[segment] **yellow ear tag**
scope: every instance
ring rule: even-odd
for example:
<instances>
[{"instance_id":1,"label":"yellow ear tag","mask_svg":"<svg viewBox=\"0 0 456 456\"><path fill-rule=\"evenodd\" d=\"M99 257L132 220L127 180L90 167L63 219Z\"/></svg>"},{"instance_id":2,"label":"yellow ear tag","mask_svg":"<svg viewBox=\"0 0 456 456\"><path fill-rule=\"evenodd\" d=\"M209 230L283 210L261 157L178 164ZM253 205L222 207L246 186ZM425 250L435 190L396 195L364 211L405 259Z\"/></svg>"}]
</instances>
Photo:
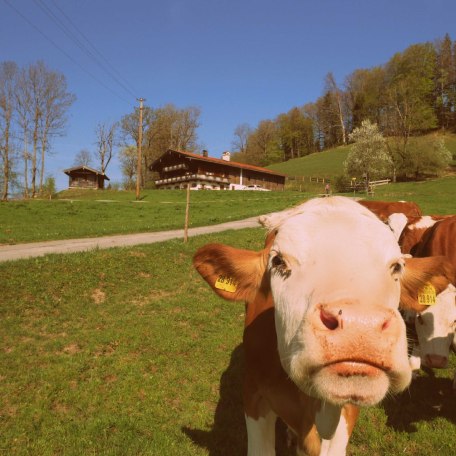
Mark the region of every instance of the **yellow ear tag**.
<instances>
[{"instance_id":1,"label":"yellow ear tag","mask_svg":"<svg viewBox=\"0 0 456 456\"><path fill-rule=\"evenodd\" d=\"M236 292L237 288L237 283L233 278L221 275L221 277L220 275L215 283L215 288L232 293Z\"/></svg>"},{"instance_id":2,"label":"yellow ear tag","mask_svg":"<svg viewBox=\"0 0 456 456\"><path fill-rule=\"evenodd\" d=\"M431 283L428 283L419 291L418 296L418 303L421 305L428 306L435 305L436 303L436 291L434 287Z\"/></svg>"}]
</instances>

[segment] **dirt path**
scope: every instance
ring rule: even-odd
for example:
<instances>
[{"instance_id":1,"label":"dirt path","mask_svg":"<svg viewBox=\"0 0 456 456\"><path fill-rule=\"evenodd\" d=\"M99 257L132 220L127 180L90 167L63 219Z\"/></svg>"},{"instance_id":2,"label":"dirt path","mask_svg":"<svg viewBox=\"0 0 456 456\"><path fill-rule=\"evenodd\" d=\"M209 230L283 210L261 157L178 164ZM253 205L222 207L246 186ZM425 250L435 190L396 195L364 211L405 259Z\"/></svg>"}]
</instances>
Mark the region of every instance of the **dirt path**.
<instances>
[{"instance_id":1,"label":"dirt path","mask_svg":"<svg viewBox=\"0 0 456 456\"><path fill-rule=\"evenodd\" d=\"M12 245L6 245L0 246L0 262L42 256L54 253L68 253L92 250L96 248L102 249L160 242L184 237L184 229L159 232L143 233L123 235L117 235L94 238L87 238L40 242ZM260 227L257 221L258 217L253 217L247 219L210 226L190 228L188 232L189 237L229 230L235 230L256 227Z\"/></svg>"}]
</instances>

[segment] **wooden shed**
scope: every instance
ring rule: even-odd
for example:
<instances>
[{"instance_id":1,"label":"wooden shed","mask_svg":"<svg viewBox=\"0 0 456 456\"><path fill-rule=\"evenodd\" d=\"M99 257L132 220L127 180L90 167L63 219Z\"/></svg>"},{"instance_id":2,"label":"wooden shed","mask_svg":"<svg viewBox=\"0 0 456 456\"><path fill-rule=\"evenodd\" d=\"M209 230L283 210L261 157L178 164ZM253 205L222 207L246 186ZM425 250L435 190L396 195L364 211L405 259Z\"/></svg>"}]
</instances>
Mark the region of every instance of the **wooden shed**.
<instances>
[{"instance_id":1,"label":"wooden shed","mask_svg":"<svg viewBox=\"0 0 456 456\"><path fill-rule=\"evenodd\" d=\"M208 189L213 190L236 190L251 186L272 190L283 190L285 182L285 175L265 168L231 161L229 152L224 152L221 159L209 157L205 150L202 155L182 151L168 150L150 166L150 170L159 173L159 179L154 182L158 189L184 189L189 183L192 190Z\"/></svg>"},{"instance_id":2,"label":"wooden shed","mask_svg":"<svg viewBox=\"0 0 456 456\"><path fill-rule=\"evenodd\" d=\"M104 181L110 179L105 174L101 172L86 166L77 166L63 170L63 172L69 176L69 189L74 188L81 189L85 188L90 189L104 189Z\"/></svg>"}]
</instances>

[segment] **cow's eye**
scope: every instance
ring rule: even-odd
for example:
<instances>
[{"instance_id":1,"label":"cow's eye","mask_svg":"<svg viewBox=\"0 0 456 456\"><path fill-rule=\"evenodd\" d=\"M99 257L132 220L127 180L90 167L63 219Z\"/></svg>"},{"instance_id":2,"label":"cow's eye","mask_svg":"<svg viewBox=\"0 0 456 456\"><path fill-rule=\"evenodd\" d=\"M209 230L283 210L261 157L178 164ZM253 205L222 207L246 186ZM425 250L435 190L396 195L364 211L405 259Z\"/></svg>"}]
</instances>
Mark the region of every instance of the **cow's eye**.
<instances>
[{"instance_id":1,"label":"cow's eye","mask_svg":"<svg viewBox=\"0 0 456 456\"><path fill-rule=\"evenodd\" d=\"M273 268L277 268L285 266L285 262L280 254L278 254L274 256L271 261L271 265Z\"/></svg>"},{"instance_id":2,"label":"cow's eye","mask_svg":"<svg viewBox=\"0 0 456 456\"><path fill-rule=\"evenodd\" d=\"M394 262L391 266L390 268L392 276L393 275L399 275L403 270L403 265L399 262Z\"/></svg>"},{"instance_id":3,"label":"cow's eye","mask_svg":"<svg viewBox=\"0 0 456 456\"><path fill-rule=\"evenodd\" d=\"M285 277L287 277L290 275L291 271L288 267L285 261L280 253L277 253L276 255L272 257L271 262L271 267L274 272L276 272Z\"/></svg>"}]
</instances>

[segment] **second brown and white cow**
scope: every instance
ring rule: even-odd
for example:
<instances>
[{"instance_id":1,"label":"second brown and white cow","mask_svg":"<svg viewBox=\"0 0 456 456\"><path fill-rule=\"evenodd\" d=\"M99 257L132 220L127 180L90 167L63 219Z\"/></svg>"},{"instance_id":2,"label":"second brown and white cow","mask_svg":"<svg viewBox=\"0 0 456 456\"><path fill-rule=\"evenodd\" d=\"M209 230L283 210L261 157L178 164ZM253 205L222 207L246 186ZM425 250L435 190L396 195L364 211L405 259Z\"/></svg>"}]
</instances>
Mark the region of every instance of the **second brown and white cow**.
<instances>
[{"instance_id":1,"label":"second brown and white cow","mask_svg":"<svg viewBox=\"0 0 456 456\"><path fill-rule=\"evenodd\" d=\"M246 300L246 315L243 342L245 353L244 404L248 436L248 455L275 455L275 421L279 415L297 436L298 454L343 456L359 412L358 407L376 404L388 393L398 393L409 385L411 376L404 323L398 311L399 301L413 308L420 288L427 282L432 283L440 293L449 283L441 271L439 261L432 258L407 260L407 267L392 231L370 211L347 198L332 197L309 201L293 209L265 217L262 222L269 230L264 249L258 252L238 249L220 244L208 244L195 253L194 266L218 295L231 301Z\"/></svg>"},{"instance_id":2,"label":"second brown and white cow","mask_svg":"<svg viewBox=\"0 0 456 456\"><path fill-rule=\"evenodd\" d=\"M420 217L422 214L420 207L414 202L402 201L387 201L365 200L360 200L357 202L370 210L379 218L384 222L387 222L389 216L394 213L400 213L404 214L407 218L411 218Z\"/></svg>"}]
</instances>

